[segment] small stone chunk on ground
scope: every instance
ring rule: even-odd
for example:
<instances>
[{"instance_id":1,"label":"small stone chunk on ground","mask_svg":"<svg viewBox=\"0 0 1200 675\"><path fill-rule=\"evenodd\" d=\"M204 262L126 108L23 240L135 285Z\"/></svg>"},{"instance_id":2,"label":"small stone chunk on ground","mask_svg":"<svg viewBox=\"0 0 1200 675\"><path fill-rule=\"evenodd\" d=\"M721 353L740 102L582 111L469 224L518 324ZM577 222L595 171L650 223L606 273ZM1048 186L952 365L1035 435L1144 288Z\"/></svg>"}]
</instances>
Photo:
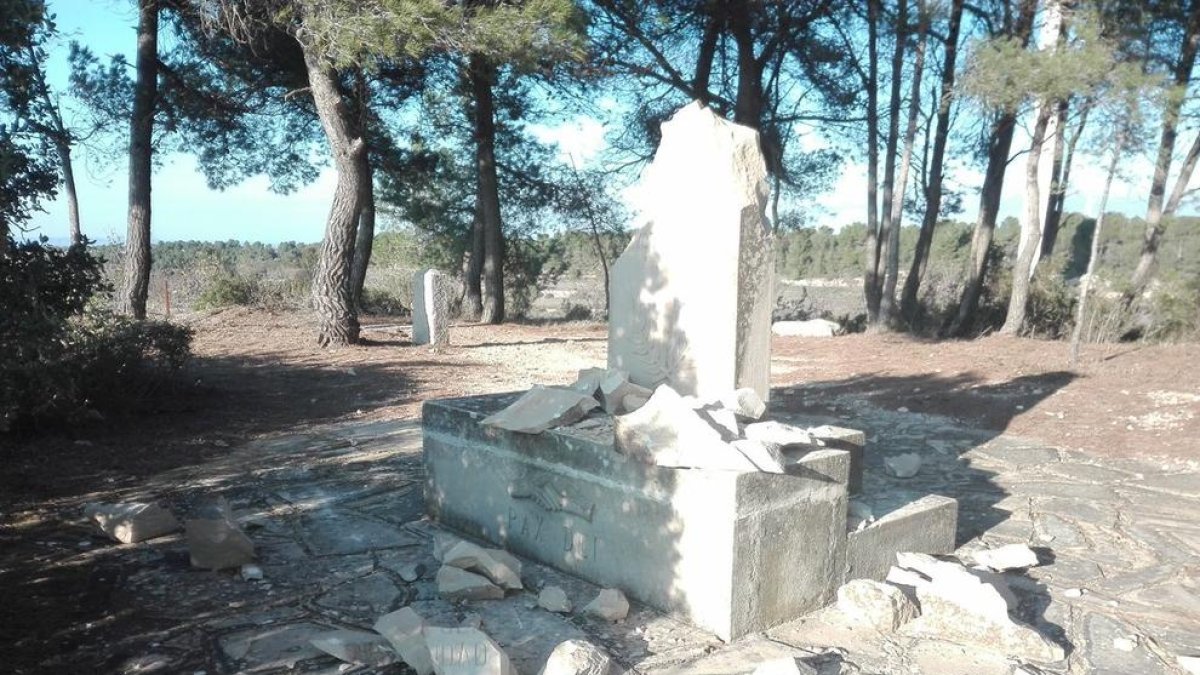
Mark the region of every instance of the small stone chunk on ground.
<instances>
[{"instance_id":1,"label":"small stone chunk on ground","mask_svg":"<svg viewBox=\"0 0 1200 675\"><path fill-rule=\"evenodd\" d=\"M909 575L895 575L898 580L902 576L912 582L920 607L920 616L905 627L917 635L927 635L958 644L977 646L1020 659L1038 662L1056 662L1066 657L1063 648L1039 633L1035 629L1012 618L1009 613L1012 596L1006 588L1002 590L984 580L977 571L968 569L959 564L940 560L928 555L916 553L897 553L898 565L913 573ZM893 581L893 574L889 572L888 580Z\"/></svg>"},{"instance_id":2,"label":"small stone chunk on ground","mask_svg":"<svg viewBox=\"0 0 1200 675\"><path fill-rule=\"evenodd\" d=\"M742 388L722 396L720 400L721 405L741 418L755 420L761 419L765 413L767 407L765 403L755 390L751 388Z\"/></svg>"},{"instance_id":3,"label":"small stone chunk on ground","mask_svg":"<svg viewBox=\"0 0 1200 675\"><path fill-rule=\"evenodd\" d=\"M622 671L607 653L598 647L586 641L572 639L559 643L550 654L539 675L617 675Z\"/></svg>"},{"instance_id":4,"label":"small stone chunk on ground","mask_svg":"<svg viewBox=\"0 0 1200 675\"><path fill-rule=\"evenodd\" d=\"M521 433L537 434L554 427L572 424L584 418L589 411L599 407L599 403L591 396L570 388L547 387L536 385L508 407L483 419L483 424Z\"/></svg>"},{"instance_id":5,"label":"small stone chunk on ground","mask_svg":"<svg viewBox=\"0 0 1200 675\"><path fill-rule=\"evenodd\" d=\"M406 607L380 617L373 625L373 629L387 640L403 661L419 675L430 675L433 671L433 665L424 634L425 624L424 618L410 607Z\"/></svg>"},{"instance_id":6,"label":"small stone chunk on ground","mask_svg":"<svg viewBox=\"0 0 1200 675\"><path fill-rule=\"evenodd\" d=\"M919 472L922 462L921 456L915 453L905 453L897 455L891 456L884 458L884 463L888 473L899 478L910 478L914 476Z\"/></svg>"},{"instance_id":7,"label":"small stone chunk on ground","mask_svg":"<svg viewBox=\"0 0 1200 675\"><path fill-rule=\"evenodd\" d=\"M397 656L387 640L382 636L372 633L350 630L336 630L313 637L309 642L316 648L344 662L348 663L380 667L390 665L396 661Z\"/></svg>"},{"instance_id":8,"label":"small stone chunk on ground","mask_svg":"<svg viewBox=\"0 0 1200 675\"><path fill-rule=\"evenodd\" d=\"M571 389L591 397L599 401L601 400L599 396L601 383L608 373L607 369L599 368L589 368L579 370L576 382L571 385Z\"/></svg>"},{"instance_id":9,"label":"small stone chunk on ground","mask_svg":"<svg viewBox=\"0 0 1200 675\"><path fill-rule=\"evenodd\" d=\"M1010 544L996 548L978 551L971 555L971 560L976 564L998 572L1013 570L1024 569L1037 566L1039 563L1037 555L1030 547L1024 544Z\"/></svg>"},{"instance_id":10,"label":"small stone chunk on ground","mask_svg":"<svg viewBox=\"0 0 1200 675\"><path fill-rule=\"evenodd\" d=\"M90 503L84 507L84 515L92 521L105 535L120 543L136 543L175 532L180 528L180 524L170 511L156 504L150 503L131 502L122 504Z\"/></svg>"},{"instance_id":11,"label":"small stone chunk on ground","mask_svg":"<svg viewBox=\"0 0 1200 675\"><path fill-rule=\"evenodd\" d=\"M444 598L451 601L468 600L479 600L502 599L504 595L504 590L490 581L486 577L466 571L460 568L448 565L443 565L435 576L439 594Z\"/></svg>"},{"instance_id":12,"label":"small stone chunk on ground","mask_svg":"<svg viewBox=\"0 0 1200 675\"><path fill-rule=\"evenodd\" d=\"M570 613L572 609L572 605L568 597L563 589L557 586L547 586L541 590L538 596L538 605L547 611L559 613Z\"/></svg>"},{"instance_id":13,"label":"small stone chunk on ground","mask_svg":"<svg viewBox=\"0 0 1200 675\"><path fill-rule=\"evenodd\" d=\"M897 586L868 579L855 579L838 588L837 599L837 606L849 623L871 627L881 632L889 632L894 631L918 615L918 608Z\"/></svg>"},{"instance_id":14,"label":"small stone chunk on ground","mask_svg":"<svg viewBox=\"0 0 1200 675\"><path fill-rule=\"evenodd\" d=\"M842 328L838 323L823 319L813 319L809 320L777 321L772 324L772 333L778 336L785 337L833 337L841 334Z\"/></svg>"},{"instance_id":15,"label":"small stone chunk on ground","mask_svg":"<svg viewBox=\"0 0 1200 675\"><path fill-rule=\"evenodd\" d=\"M233 519L228 502L223 496L198 508L195 516L185 522L186 537L192 566L205 569L216 570L238 567L254 561L255 551L253 542L242 532Z\"/></svg>"},{"instance_id":16,"label":"small stone chunk on ground","mask_svg":"<svg viewBox=\"0 0 1200 675\"><path fill-rule=\"evenodd\" d=\"M785 657L783 658L775 659L761 663L754 669L753 675L817 675L818 670L794 657Z\"/></svg>"},{"instance_id":17,"label":"small stone chunk on ground","mask_svg":"<svg viewBox=\"0 0 1200 675\"><path fill-rule=\"evenodd\" d=\"M506 653L489 637L477 628L443 628L430 626L425 629L426 640L436 675L518 675Z\"/></svg>"},{"instance_id":18,"label":"small stone chunk on ground","mask_svg":"<svg viewBox=\"0 0 1200 675\"><path fill-rule=\"evenodd\" d=\"M627 617L630 607L629 603L622 591L618 589L605 589L600 591L597 597L583 608L583 613L611 622L620 621Z\"/></svg>"},{"instance_id":19,"label":"small stone chunk on ground","mask_svg":"<svg viewBox=\"0 0 1200 675\"><path fill-rule=\"evenodd\" d=\"M241 578L246 581L260 581L264 579L264 574L262 568L256 564L247 563L242 565L240 571Z\"/></svg>"},{"instance_id":20,"label":"small stone chunk on ground","mask_svg":"<svg viewBox=\"0 0 1200 675\"><path fill-rule=\"evenodd\" d=\"M425 565L421 563L408 563L398 569L398 573L401 579L407 583L412 583L417 581L424 576L426 569Z\"/></svg>"},{"instance_id":21,"label":"small stone chunk on ground","mask_svg":"<svg viewBox=\"0 0 1200 675\"><path fill-rule=\"evenodd\" d=\"M521 565L517 559L506 552L498 549L486 549L470 542L461 540L444 552L441 561L446 565L480 573L502 588L510 590L518 590L524 588L520 577Z\"/></svg>"}]
</instances>

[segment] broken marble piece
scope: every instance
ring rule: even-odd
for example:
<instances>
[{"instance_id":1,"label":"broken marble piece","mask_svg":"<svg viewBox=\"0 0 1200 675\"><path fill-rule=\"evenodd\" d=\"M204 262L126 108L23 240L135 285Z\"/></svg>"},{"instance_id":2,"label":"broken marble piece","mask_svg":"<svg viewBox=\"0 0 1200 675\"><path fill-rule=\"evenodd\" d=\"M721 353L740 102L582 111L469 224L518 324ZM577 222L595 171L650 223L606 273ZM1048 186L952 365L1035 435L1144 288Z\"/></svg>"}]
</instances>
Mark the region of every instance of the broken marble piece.
<instances>
[{"instance_id":1,"label":"broken marble piece","mask_svg":"<svg viewBox=\"0 0 1200 675\"><path fill-rule=\"evenodd\" d=\"M334 630L311 638L310 643L318 649L344 662L348 663L379 667L390 665L396 661L397 655L385 638L374 633L351 630Z\"/></svg>"},{"instance_id":2,"label":"broken marble piece","mask_svg":"<svg viewBox=\"0 0 1200 675\"><path fill-rule=\"evenodd\" d=\"M487 549L467 541L461 540L442 554L442 562L446 565L482 574L494 583L504 589L517 590L524 588L520 576L521 564L517 559L506 552L498 549Z\"/></svg>"},{"instance_id":3,"label":"broken marble piece","mask_svg":"<svg viewBox=\"0 0 1200 675\"><path fill-rule=\"evenodd\" d=\"M408 563L401 566L396 570L401 579L407 583L414 583L424 576L427 567L422 563Z\"/></svg>"},{"instance_id":4,"label":"broken marble piece","mask_svg":"<svg viewBox=\"0 0 1200 675\"><path fill-rule=\"evenodd\" d=\"M769 396L770 315L774 301L773 235L763 210L770 189L756 130L728 122L696 101L680 109L662 128L662 141L634 194L643 224L611 268L608 367L627 371L633 383L652 388L665 383L680 393L714 397L741 387L754 388L765 402Z\"/></svg>"},{"instance_id":5,"label":"broken marble piece","mask_svg":"<svg viewBox=\"0 0 1200 675\"><path fill-rule=\"evenodd\" d=\"M752 672L752 675L817 675L818 670L794 657L784 657L759 663Z\"/></svg>"},{"instance_id":6,"label":"broken marble piece","mask_svg":"<svg viewBox=\"0 0 1200 675\"><path fill-rule=\"evenodd\" d=\"M122 543L136 543L175 532L180 528L179 522L170 511L154 503L129 502L116 504L98 503L90 503L84 506L84 515L96 525L100 531L115 541Z\"/></svg>"},{"instance_id":7,"label":"broken marble piece","mask_svg":"<svg viewBox=\"0 0 1200 675\"><path fill-rule=\"evenodd\" d=\"M758 440L744 439L732 441L732 446L752 462L758 471L769 473L782 474L786 473L786 460L778 446Z\"/></svg>"},{"instance_id":8,"label":"broken marble piece","mask_svg":"<svg viewBox=\"0 0 1200 675\"><path fill-rule=\"evenodd\" d=\"M572 609L572 605L568 597L563 589L557 586L547 586L540 591L537 601L539 606L548 611L559 613L570 613Z\"/></svg>"},{"instance_id":9,"label":"broken marble piece","mask_svg":"<svg viewBox=\"0 0 1200 675\"><path fill-rule=\"evenodd\" d=\"M518 675L506 653L488 636L477 628L445 628L429 626L424 629L426 641L436 675Z\"/></svg>"},{"instance_id":10,"label":"broken marble piece","mask_svg":"<svg viewBox=\"0 0 1200 675\"><path fill-rule=\"evenodd\" d=\"M904 453L899 455L889 456L884 458L884 463L888 473L899 478L910 478L914 476L918 473L922 463L921 456L915 453Z\"/></svg>"},{"instance_id":11,"label":"broken marble piece","mask_svg":"<svg viewBox=\"0 0 1200 675\"><path fill-rule=\"evenodd\" d=\"M583 613L611 622L623 620L628 614L630 606L624 594L618 589L602 589L595 599L594 599L583 608Z\"/></svg>"},{"instance_id":12,"label":"broken marble piece","mask_svg":"<svg viewBox=\"0 0 1200 675\"><path fill-rule=\"evenodd\" d=\"M454 547L455 545L464 540L457 536L447 532L441 531L436 531L433 537L432 556L439 562L443 561L445 552Z\"/></svg>"},{"instance_id":13,"label":"broken marble piece","mask_svg":"<svg viewBox=\"0 0 1200 675\"><path fill-rule=\"evenodd\" d=\"M1182 671L1191 675L1200 675L1200 655L1176 655L1176 662Z\"/></svg>"},{"instance_id":14,"label":"broken marble piece","mask_svg":"<svg viewBox=\"0 0 1200 675\"><path fill-rule=\"evenodd\" d=\"M646 404L650 397L649 395L633 394L627 394L621 398L621 408L624 414L636 411Z\"/></svg>"},{"instance_id":15,"label":"broken marble piece","mask_svg":"<svg viewBox=\"0 0 1200 675\"><path fill-rule=\"evenodd\" d=\"M234 520L227 500L223 496L199 506L193 516L185 522L186 539L192 566L205 569L216 570L239 567L255 560L254 544L240 529Z\"/></svg>"},{"instance_id":16,"label":"broken marble piece","mask_svg":"<svg viewBox=\"0 0 1200 675\"><path fill-rule=\"evenodd\" d=\"M700 417L699 413L687 405L669 385L660 385L647 403L635 412L614 418L615 446L619 452L649 464L665 467L749 471L757 471L756 467L743 455L723 440L720 433Z\"/></svg>"},{"instance_id":17,"label":"broken marble piece","mask_svg":"<svg viewBox=\"0 0 1200 675\"><path fill-rule=\"evenodd\" d=\"M597 646L583 640L571 639L559 643L551 653L539 675L619 675L621 670L611 657Z\"/></svg>"},{"instance_id":18,"label":"broken marble piece","mask_svg":"<svg viewBox=\"0 0 1200 675\"><path fill-rule=\"evenodd\" d=\"M731 411L739 417L744 419L755 420L761 419L766 411L766 405L755 389L749 388L741 388L721 396L719 401L724 408Z\"/></svg>"},{"instance_id":19,"label":"broken marble piece","mask_svg":"<svg viewBox=\"0 0 1200 675\"><path fill-rule=\"evenodd\" d=\"M1023 569L1039 565L1037 554L1027 544L1017 544L1011 544L992 549L981 550L971 554L971 560L976 564L998 572Z\"/></svg>"},{"instance_id":20,"label":"broken marble piece","mask_svg":"<svg viewBox=\"0 0 1200 675\"><path fill-rule=\"evenodd\" d=\"M579 370L577 378L570 388L581 393L594 398L598 401L602 400L600 396L600 391L601 383L605 378L609 371L603 368L588 368Z\"/></svg>"},{"instance_id":21,"label":"broken marble piece","mask_svg":"<svg viewBox=\"0 0 1200 675\"><path fill-rule=\"evenodd\" d=\"M599 403L591 396L569 388L546 387L536 384L532 389L524 394L512 404L500 411L483 419L483 424L521 433L536 434L553 427L572 424L582 419L593 409L599 407Z\"/></svg>"},{"instance_id":22,"label":"broken marble piece","mask_svg":"<svg viewBox=\"0 0 1200 675\"><path fill-rule=\"evenodd\" d=\"M920 635L927 635L955 643L982 647L1017 658L1041 662L1053 662L1066 658L1063 648L1039 633L1035 629L1012 618L1009 611L1014 599L1006 588L1002 590L984 580L978 573L959 564L940 560L928 555L916 553L897 553L898 565L916 574L910 576L920 607L920 616L905 627ZM894 577L889 572L889 582Z\"/></svg>"},{"instance_id":23,"label":"broken marble piece","mask_svg":"<svg viewBox=\"0 0 1200 675\"><path fill-rule=\"evenodd\" d=\"M800 447L816 448L820 445L808 430L792 425L772 420L745 425L744 436L748 439L771 443L778 446L784 451Z\"/></svg>"},{"instance_id":24,"label":"broken marble piece","mask_svg":"<svg viewBox=\"0 0 1200 675\"><path fill-rule=\"evenodd\" d=\"M451 280L449 276L437 269L426 269L415 272L411 282L412 312L412 335L413 343L418 345L427 344L438 346L449 344Z\"/></svg>"},{"instance_id":25,"label":"broken marble piece","mask_svg":"<svg viewBox=\"0 0 1200 675\"><path fill-rule=\"evenodd\" d=\"M652 394L652 390L630 382L628 373L619 369L608 369L599 386L601 400L606 412L612 415L625 414L641 406L635 406L631 408L626 405L626 399L632 396L632 402L649 398Z\"/></svg>"},{"instance_id":26,"label":"broken marble piece","mask_svg":"<svg viewBox=\"0 0 1200 675\"><path fill-rule=\"evenodd\" d=\"M918 609L909 597L898 587L890 584L867 579L856 579L845 584L837 591L837 607L849 623L869 627L881 632L892 632L918 615Z\"/></svg>"},{"instance_id":27,"label":"broken marble piece","mask_svg":"<svg viewBox=\"0 0 1200 675\"><path fill-rule=\"evenodd\" d=\"M248 563L242 565L240 571L241 578L246 581L263 581L264 575L262 568L256 564Z\"/></svg>"},{"instance_id":28,"label":"broken marble piece","mask_svg":"<svg viewBox=\"0 0 1200 675\"><path fill-rule=\"evenodd\" d=\"M403 661L419 675L430 675L433 671L433 666L424 635L425 621L412 607L406 607L380 617L373 625L373 629L387 640Z\"/></svg>"},{"instance_id":29,"label":"broken marble piece","mask_svg":"<svg viewBox=\"0 0 1200 675\"><path fill-rule=\"evenodd\" d=\"M450 565L444 565L439 570L435 578L439 594L448 601L502 599L505 591L485 577Z\"/></svg>"},{"instance_id":30,"label":"broken marble piece","mask_svg":"<svg viewBox=\"0 0 1200 675\"><path fill-rule=\"evenodd\" d=\"M713 408L709 409L701 409L697 411L699 416L720 432L722 440L729 442L739 438L740 434L737 417L733 411L722 408Z\"/></svg>"}]
</instances>

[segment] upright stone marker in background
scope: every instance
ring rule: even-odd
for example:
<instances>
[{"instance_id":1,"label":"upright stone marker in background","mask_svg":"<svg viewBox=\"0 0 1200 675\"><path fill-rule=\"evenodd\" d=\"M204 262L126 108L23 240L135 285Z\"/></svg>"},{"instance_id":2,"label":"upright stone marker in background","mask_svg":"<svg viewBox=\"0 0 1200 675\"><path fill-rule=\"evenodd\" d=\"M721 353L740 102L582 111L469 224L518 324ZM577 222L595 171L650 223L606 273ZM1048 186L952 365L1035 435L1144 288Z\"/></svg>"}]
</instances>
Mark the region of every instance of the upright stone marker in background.
<instances>
[{"instance_id":1,"label":"upright stone marker in background","mask_svg":"<svg viewBox=\"0 0 1200 675\"><path fill-rule=\"evenodd\" d=\"M714 398L743 387L753 388L765 402L768 397L770 321L774 299L772 234L764 213L768 192L767 174L756 130L730 123L694 101L662 125L662 140L652 165L645 171L639 191L643 224L612 268L608 366L628 371L632 382L650 388L666 382L681 394Z\"/></svg>"},{"instance_id":2,"label":"upright stone marker in background","mask_svg":"<svg viewBox=\"0 0 1200 675\"><path fill-rule=\"evenodd\" d=\"M412 282L412 332L414 344L428 344L436 346L449 344L449 301L450 297L449 278L443 273L434 269L425 269L415 273Z\"/></svg>"}]
</instances>

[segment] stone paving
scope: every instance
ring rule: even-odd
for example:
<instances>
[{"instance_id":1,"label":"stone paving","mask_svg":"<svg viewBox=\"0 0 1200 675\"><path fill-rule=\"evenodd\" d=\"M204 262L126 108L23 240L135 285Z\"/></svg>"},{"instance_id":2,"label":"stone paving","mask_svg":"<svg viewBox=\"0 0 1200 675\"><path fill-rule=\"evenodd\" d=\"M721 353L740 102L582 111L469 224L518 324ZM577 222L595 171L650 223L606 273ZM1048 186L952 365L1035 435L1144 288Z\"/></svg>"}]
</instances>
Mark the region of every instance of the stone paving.
<instances>
[{"instance_id":1,"label":"stone paving","mask_svg":"<svg viewBox=\"0 0 1200 675\"><path fill-rule=\"evenodd\" d=\"M47 672L88 661L111 664L116 672L406 672L402 664L374 669L344 665L308 646L310 636L332 628L369 628L377 616L408 604L436 625L481 621L483 629L505 648L522 675L534 675L558 641L585 638L609 650L625 666L639 672L742 673L767 658L791 653L823 673L1010 673L1017 664L1001 654L904 633L882 635L847 626L833 608L727 645L702 631L636 604L626 621L612 625L579 615L561 616L537 608L535 589L498 600L451 604L438 597L433 580L432 525L423 519L419 424L409 421L342 425L246 445L221 462L171 471L119 496L123 499L162 499L182 515L197 498L216 492L226 496L257 547L265 577L262 581L191 569L181 536L124 546L97 543L73 555L70 564L115 564L126 570L113 597L113 622L130 613L141 618L140 629L83 648L95 654L47 652ZM1175 656L1200 654L1200 474L1194 466L1102 459L959 425L945 418L880 410L859 404L842 419L802 418L802 423L833 421L867 430L869 436L864 492L876 513L887 511L890 496L904 490L944 494L960 499L959 553L1015 542L1032 545L1044 564L1006 578L1020 600L1020 615L1065 646L1066 661L1027 667L1023 672L1118 673L1179 672ZM523 574L530 590L551 583L565 589L575 607L582 607L599 589L529 561ZM920 473L904 481L884 472L884 456L917 451L924 459ZM423 573L408 583L414 565Z\"/></svg>"}]
</instances>

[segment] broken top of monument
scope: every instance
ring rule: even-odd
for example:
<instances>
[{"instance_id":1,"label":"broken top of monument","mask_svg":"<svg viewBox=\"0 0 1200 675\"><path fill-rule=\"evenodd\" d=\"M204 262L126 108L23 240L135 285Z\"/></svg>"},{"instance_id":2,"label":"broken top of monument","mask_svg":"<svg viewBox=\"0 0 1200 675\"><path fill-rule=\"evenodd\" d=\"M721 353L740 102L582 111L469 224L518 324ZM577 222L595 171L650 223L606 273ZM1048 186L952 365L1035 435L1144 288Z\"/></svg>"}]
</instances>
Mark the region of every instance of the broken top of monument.
<instances>
[{"instance_id":1,"label":"broken top of monument","mask_svg":"<svg viewBox=\"0 0 1200 675\"><path fill-rule=\"evenodd\" d=\"M642 226L612 268L608 365L628 372L632 383L651 388L666 382L680 394L712 399L744 387L752 388L764 402L768 399L770 316L773 303L773 245L770 225L763 214L768 194L767 174L756 130L729 122L694 101L662 125L662 139L652 165L645 172L639 189Z\"/></svg>"}]
</instances>

